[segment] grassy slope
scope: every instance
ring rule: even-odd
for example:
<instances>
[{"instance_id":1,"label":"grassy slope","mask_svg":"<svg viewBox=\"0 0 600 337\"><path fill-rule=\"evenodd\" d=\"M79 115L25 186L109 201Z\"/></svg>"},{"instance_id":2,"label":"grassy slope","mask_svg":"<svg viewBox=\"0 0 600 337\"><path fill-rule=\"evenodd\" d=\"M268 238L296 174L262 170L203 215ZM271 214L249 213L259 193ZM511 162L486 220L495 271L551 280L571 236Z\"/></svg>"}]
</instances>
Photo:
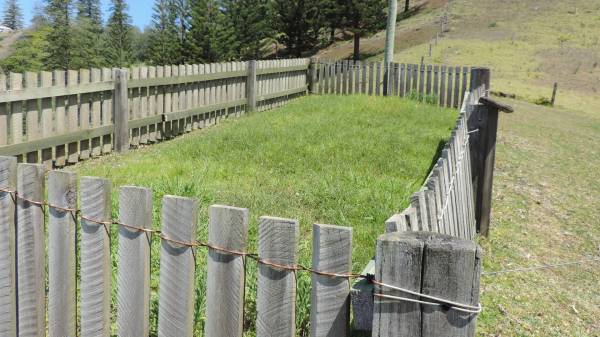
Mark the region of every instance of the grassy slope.
<instances>
[{"instance_id":1,"label":"grassy slope","mask_svg":"<svg viewBox=\"0 0 600 337\"><path fill-rule=\"evenodd\" d=\"M414 41L396 44L396 61L418 63L423 55L427 63L435 63L488 66L492 69L492 90L519 95L524 101L508 100L517 109L514 115L502 115L500 123L491 238L480 242L486 251L485 269L493 270L573 260L600 255L599 199L600 185L597 178L598 154L600 147L600 59L600 3L593 0L560 1L556 0L467 0L451 2L449 7L451 31L434 47L432 58L427 57L428 42L433 35L424 38L415 46ZM548 271L527 272L484 277L482 302L486 309L479 320L479 333L485 336L600 336L600 264L589 264ZM409 37L424 26L423 19L437 20L443 13L442 9L400 22L399 26ZM560 83L556 108L545 108L524 102L550 96L554 81ZM371 58L379 61L383 57L379 55Z\"/></svg>"},{"instance_id":2,"label":"grassy slope","mask_svg":"<svg viewBox=\"0 0 600 337\"><path fill-rule=\"evenodd\" d=\"M201 205L198 238L206 241L207 205L218 203L249 208L251 217L250 230L251 250L256 251L257 218L263 214L300 219L301 226L300 256L303 264L310 265L311 223L330 223L354 227L353 270L358 272L374 254L374 241L383 230L383 223L389 216L407 206L410 196L422 183L436 154L436 147L447 137L456 117L456 112L397 98L314 96L300 99L281 109L257 114L238 120L230 120L217 127L193 133L171 141L133 151L123 156L112 155L78 165L72 168L82 175L109 177L115 187L130 184L150 187L154 191L155 227L159 226L159 204L163 195L172 194L197 198ZM298 327L305 330L308 321L309 277L301 274L299 281ZM254 322L255 269L251 262L246 319L249 326ZM205 252L198 253L198 290L202 292L205 274ZM197 335L201 334L203 312L198 310ZM154 296L152 318L156 317L156 300ZM154 255L159 252L156 240L153 244ZM156 258L151 265L157 271L158 262ZM153 278L152 286L156 291L157 277Z\"/></svg>"}]
</instances>

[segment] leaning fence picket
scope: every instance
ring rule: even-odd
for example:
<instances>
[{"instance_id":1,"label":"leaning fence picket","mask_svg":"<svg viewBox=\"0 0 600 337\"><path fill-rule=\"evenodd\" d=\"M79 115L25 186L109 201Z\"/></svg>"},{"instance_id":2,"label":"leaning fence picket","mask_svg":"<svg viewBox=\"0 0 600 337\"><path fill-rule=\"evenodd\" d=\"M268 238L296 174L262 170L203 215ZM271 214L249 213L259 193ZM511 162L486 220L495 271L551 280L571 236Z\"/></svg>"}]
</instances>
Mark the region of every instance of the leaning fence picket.
<instances>
[{"instance_id":1,"label":"leaning fence picket","mask_svg":"<svg viewBox=\"0 0 600 337\"><path fill-rule=\"evenodd\" d=\"M80 249L81 301L81 337L110 336L111 314L111 282L112 272L110 256L110 236L111 204L111 189L110 180L92 177L82 177L80 182L81 196L81 245Z\"/></svg>"},{"instance_id":2,"label":"leaning fence picket","mask_svg":"<svg viewBox=\"0 0 600 337\"><path fill-rule=\"evenodd\" d=\"M296 286L295 271L286 270L265 264L259 264L258 277L257 308L256 333L257 337L271 336L276 337L295 337L295 324ZM299 224L297 220L268 217L261 217L259 223L259 258L263 261L277 265L292 267L296 265L298 256Z\"/></svg>"},{"instance_id":3,"label":"leaning fence picket","mask_svg":"<svg viewBox=\"0 0 600 337\"><path fill-rule=\"evenodd\" d=\"M193 337L193 315L195 299L194 294L195 285L194 281L195 261L193 247L181 243L191 244L195 241L198 209L197 202L193 199L171 196L164 196L162 210L162 234L170 240L161 240L158 324L158 337Z\"/></svg>"},{"instance_id":4,"label":"leaning fence picket","mask_svg":"<svg viewBox=\"0 0 600 337\"><path fill-rule=\"evenodd\" d=\"M17 159L13 157L0 157L0 190L0 223L0 231L4 237L0 242L0 335L5 336L16 336L17 318L16 310L17 306L16 259L15 235L16 207L14 195L11 191L16 191L17 185Z\"/></svg>"},{"instance_id":5,"label":"leaning fence picket","mask_svg":"<svg viewBox=\"0 0 600 337\"><path fill-rule=\"evenodd\" d=\"M150 233L137 229L120 226L118 250L119 260L117 280L117 331L119 336L149 336L149 304L150 286L149 282L150 270ZM119 206L119 216L122 223L146 230L150 229L152 221L152 191L145 188L127 186L120 189Z\"/></svg>"},{"instance_id":6,"label":"leaning fence picket","mask_svg":"<svg viewBox=\"0 0 600 337\"><path fill-rule=\"evenodd\" d=\"M53 118L53 112L52 108L53 102L52 96L41 100L41 138L47 138L54 135ZM41 149L41 156L40 161L49 171L53 166L53 149L50 147ZM52 88L52 73L48 72L41 72L41 88Z\"/></svg>"},{"instance_id":7,"label":"leaning fence picket","mask_svg":"<svg viewBox=\"0 0 600 337\"><path fill-rule=\"evenodd\" d=\"M332 336L348 336L350 312L349 303L349 279L342 277L334 277L312 273L312 282L311 309L310 315L311 327L311 336L315 337ZM327 225L313 225L313 252L312 267L315 271L342 274L347 274L351 272L352 228Z\"/></svg>"},{"instance_id":8,"label":"leaning fence picket","mask_svg":"<svg viewBox=\"0 0 600 337\"><path fill-rule=\"evenodd\" d=\"M27 337L44 336L46 329L46 302L45 293L46 267L44 221L44 214L42 206L36 203L43 200L45 190L44 171L44 166L36 164L19 164L17 170L17 189L19 197L17 203L17 259L18 291L17 296L18 318L18 329L20 337Z\"/></svg>"},{"instance_id":9,"label":"leaning fence picket","mask_svg":"<svg viewBox=\"0 0 600 337\"><path fill-rule=\"evenodd\" d=\"M48 270L48 335L51 337L76 336L76 287L75 283L76 279L75 243L76 237L77 181L77 176L74 172L58 171L50 171L48 178L48 203L54 207L49 207Z\"/></svg>"},{"instance_id":10,"label":"leaning fence picket","mask_svg":"<svg viewBox=\"0 0 600 337\"><path fill-rule=\"evenodd\" d=\"M208 254L208 265L206 289L206 316L205 335L219 337L241 337L243 328L244 291L245 279L244 256L214 249L210 249ZM248 225L248 209L225 206L214 205L209 208L209 244L229 251L244 252L246 248Z\"/></svg>"}]
</instances>

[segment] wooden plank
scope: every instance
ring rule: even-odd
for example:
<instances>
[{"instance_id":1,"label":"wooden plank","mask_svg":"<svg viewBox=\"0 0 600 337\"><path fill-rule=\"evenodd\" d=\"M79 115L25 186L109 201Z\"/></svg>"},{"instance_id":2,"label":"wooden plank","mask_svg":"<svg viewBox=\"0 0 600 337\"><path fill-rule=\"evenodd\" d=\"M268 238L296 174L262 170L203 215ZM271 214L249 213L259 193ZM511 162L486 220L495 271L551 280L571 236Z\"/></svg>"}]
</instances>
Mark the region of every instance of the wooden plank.
<instances>
[{"instance_id":1,"label":"wooden plank","mask_svg":"<svg viewBox=\"0 0 600 337\"><path fill-rule=\"evenodd\" d=\"M362 62L357 60L354 64L354 93L357 94L361 93L361 85L362 77L361 79L362 66Z\"/></svg>"},{"instance_id":2,"label":"wooden plank","mask_svg":"<svg viewBox=\"0 0 600 337\"><path fill-rule=\"evenodd\" d=\"M197 108L199 105L199 82L195 82L189 85L192 92L191 97L191 102L189 106L191 108ZM199 120L200 120L198 115L194 115L196 116L192 116L192 130L195 130L199 128ZM189 65L192 69L192 74L195 75L199 75L199 67L196 63L196 65ZM236 69L237 71L237 68L233 68Z\"/></svg>"},{"instance_id":3,"label":"wooden plank","mask_svg":"<svg viewBox=\"0 0 600 337\"><path fill-rule=\"evenodd\" d=\"M369 65L369 72L367 82L368 80L368 89L367 93L369 96L374 94L374 86L375 66L373 62L370 62Z\"/></svg>"},{"instance_id":4,"label":"wooden plank","mask_svg":"<svg viewBox=\"0 0 600 337\"><path fill-rule=\"evenodd\" d=\"M253 60L248 62L248 71L246 85L246 96L248 101L247 106L247 111L252 112L256 110L257 104L257 62Z\"/></svg>"},{"instance_id":5,"label":"wooden plank","mask_svg":"<svg viewBox=\"0 0 600 337\"><path fill-rule=\"evenodd\" d=\"M406 65L404 64L400 64L400 72L399 77L400 75L399 82L399 94L402 98L403 97L406 95Z\"/></svg>"},{"instance_id":6,"label":"wooden plank","mask_svg":"<svg viewBox=\"0 0 600 337\"><path fill-rule=\"evenodd\" d=\"M463 67L462 70L463 74L462 79L462 85L460 95L460 101L459 106L462 106L463 100L463 95L465 95L467 90L467 86L469 81L468 75L469 76L470 69L467 67Z\"/></svg>"},{"instance_id":7,"label":"wooden plank","mask_svg":"<svg viewBox=\"0 0 600 337\"><path fill-rule=\"evenodd\" d=\"M411 64L407 64L406 67L406 77L405 94L406 96L410 96L413 91L412 87L413 77L413 68L412 70L413 65Z\"/></svg>"},{"instance_id":8,"label":"wooden plank","mask_svg":"<svg viewBox=\"0 0 600 337\"><path fill-rule=\"evenodd\" d=\"M76 240L76 224L77 216L75 212L68 212L51 207L49 207L48 271L49 276L48 287L48 331L50 337L76 336L76 276L75 272L76 268L75 244ZM77 209L77 176L74 172L58 171L50 171L48 179L48 204L68 209Z\"/></svg>"},{"instance_id":9,"label":"wooden plank","mask_svg":"<svg viewBox=\"0 0 600 337\"><path fill-rule=\"evenodd\" d=\"M342 81L342 85L341 92L344 96L348 94L348 62L347 60L343 60L341 61Z\"/></svg>"},{"instance_id":10,"label":"wooden plank","mask_svg":"<svg viewBox=\"0 0 600 337\"><path fill-rule=\"evenodd\" d=\"M257 312L256 331L257 337L269 336L278 337L294 337L296 332L295 320L296 286L295 271L285 270L263 264L259 264L257 303ZM298 257L299 224L297 220L285 219L270 217L261 217L259 223L259 258L264 261L284 266L296 266Z\"/></svg>"},{"instance_id":11,"label":"wooden plank","mask_svg":"<svg viewBox=\"0 0 600 337\"><path fill-rule=\"evenodd\" d=\"M419 78L419 83L418 90L420 99L423 99L425 94L425 66L422 62L419 66L419 72L418 76Z\"/></svg>"},{"instance_id":12,"label":"wooden plank","mask_svg":"<svg viewBox=\"0 0 600 337\"><path fill-rule=\"evenodd\" d=\"M335 63L335 94L339 94L338 95L343 93L342 88L342 80L343 82L342 75L342 71L343 71L342 67L342 63L343 62L339 61Z\"/></svg>"},{"instance_id":13,"label":"wooden plank","mask_svg":"<svg viewBox=\"0 0 600 337\"><path fill-rule=\"evenodd\" d=\"M453 94L454 94L453 99L453 107L458 108L460 103L460 101L461 91L460 93L461 87L460 81L461 75L461 67L457 66L454 72L455 76L455 80Z\"/></svg>"},{"instance_id":14,"label":"wooden plank","mask_svg":"<svg viewBox=\"0 0 600 337\"><path fill-rule=\"evenodd\" d=\"M17 190L22 198L17 200L17 250L18 262L17 266L18 286L17 300L18 306L18 326L19 336L45 336L46 330L46 268L44 222L44 212L42 207L25 200L42 201L44 197L44 165L32 164L19 164L17 170Z\"/></svg>"},{"instance_id":15,"label":"wooden plank","mask_svg":"<svg viewBox=\"0 0 600 337\"><path fill-rule=\"evenodd\" d=\"M113 84L111 83L102 83L98 84L60 86L56 86L48 88L42 88L38 87L25 89L21 86L17 89L4 92L0 92L0 102L7 103L30 100L35 100L60 96L64 96L77 95L85 93L90 93L103 91L112 88Z\"/></svg>"},{"instance_id":16,"label":"wooden plank","mask_svg":"<svg viewBox=\"0 0 600 337\"><path fill-rule=\"evenodd\" d=\"M140 111L140 95L141 87L136 87L127 91L130 95L128 98L128 105L131 111L129 116L129 120L136 120L141 118ZM140 128L130 128L131 130L129 140L131 146L138 146L140 143ZM132 81L139 80L140 72L140 67L132 67L129 74L129 78Z\"/></svg>"},{"instance_id":17,"label":"wooden plank","mask_svg":"<svg viewBox=\"0 0 600 337\"><path fill-rule=\"evenodd\" d=\"M45 98L41 100L41 138L47 138L55 135L53 107L53 98ZM47 170L53 169L53 147L48 147L41 150L41 161ZM53 84L52 72L41 72L41 88L51 88Z\"/></svg>"},{"instance_id":18,"label":"wooden plank","mask_svg":"<svg viewBox=\"0 0 600 337\"><path fill-rule=\"evenodd\" d=\"M118 284L117 301L117 332L119 336L149 336L149 330L150 260L150 234L120 226L118 246L119 262L117 280ZM125 224L141 228L150 229L152 222L152 193L150 189L127 186L120 188L119 211L120 221Z\"/></svg>"},{"instance_id":19,"label":"wooden plank","mask_svg":"<svg viewBox=\"0 0 600 337\"><path fill-rule=\"evenodd\" d=\"M354 92L354 81L355 67L354 61L348 61L348 66L347 70L348 76L348 81L347 94L353 94Z\"/></svg>"},{"instance_id":20,"label":"wooden plank","mask_svg":"<svg viewBox=\"0 0 600 337\"><path fill-rule=\"evenodd\" d=\"M440 90L439 97L440 101L440 106L444 107L446 106L445 101L446 103L446 66L442 64L440 71Z\"/></svg>"},{"instance_id":21,"label":"wooden plank","mask_svg":"<svg viewBox=\"0 0 600 337\"><path fill-rule=\"evenodd\" d=\"M382 62L377 62L376 67L376 75L375 94L378 96L382 94Z\"/></svg>"},{"instance_id":22,"label":"wooden plank","mask_svg":"<svg viewBox=\"0 0 600 337\"><path fill-rule=\"evenodd\" d=\"M407 226L406 219L404 214L393 214L389 219L385 221L385 231L386 233L395 232L400 232L405 231L407 230Z\"/></svg>"},{"instance_id":23,"label":"wooden plank","mask_svg":"<svg viewBox=\"0 0 600 337\"><path fill-rule=\"evenodd\" d=\"M24 141L23 124L23 106L21 101L13 101L10 108L11 110L11 136L12 144L16 144L20 143ZM10 92L18 90L22 90L23 86L23 75L15 73L9 73Z\"/></svg>"},{"instance_id":24,"label":"wooden plank","mask_svg":"<svg viewBox=\"0 0 600 337\"><path fill-rule=\"evenodd\" d=\"M68 129L67 118L68 96L58 96L55 101L55 129L56 135L60 135L66 133ZM59 144L55 146L54 165L58 167L63 167L66 163L66 143L64 144ZM55 87L64 87L67 81L66 72L61 70L62 71L54 71Z\"/></svg>"},{"instance_id":25,"label":"wooden plank","mask_svg":"<svg viewBox=\"0 0 600 337\"><path fill-rule=\"evenodd\" d=\"M362 72L361 77L361 92L362 94L366 94L367 92L367 83L368 79L367 74L367 68L368 66L366 62L361 62L361 68Z\"/></svg>"},{"instance_id":26,"label":"wooden plank","mask_svg":"<svg viewBox=\"0 0 600 337\"><path fill-rule=\"evenodd\" d=\"M126 70L116 69L114 75L114 79L115 87L113 97L114 130L113 142L115 151L120 152L124 152L128 151L130 146L129 139L129 135L130 133L128 124L129 120L128 90L127 87L128 75Z\"/></svg>"},{"instance_id":27,"label":"wooden plank","mask_svg":"<svg viewBox=\"0 0 600 337\"><path fill-rule=\"evenodd\" d=\"M26 118L26 132L27 140L31 140L31 141L39 139L41 136L39 125L39 121L38 100L28 100L25 102ZM25 75L25 87L34 89L38 87L38 73L28 72ZM34 151L27 154L27 161L33 163L37 163L39 158L38 155L38 151Z\"/></svg>"},{"instance_id":28,"label":"wooden plank","mask_svg":"<svg viewBox=\"0 0 600 337\"><path fill-rule=\"evenodd\" d=\"M328 336L349 336L350 300L349 296L350 282L348 278L326 276L313 273L312 278L311 309L311 336L315 337ZM312 268L317 271L341 274L349 274L352 269L351 259L352 245L352 228L327 225L314 224L313 229L313 249Z\"/></svg>"},{"instance_id":29,"label":"wooden plank","mask_svg":"<svg viewBox=\"0 0 600 337\"><path fill-rule=\"evenodd\" d=\"M437 65L435 65L433 69L433 83L432 94L437 98L438 104L439 102L439 66Z\"/></svg>"},{"instance_id":30,"label":"wooden plank","mask_svg":"<svg viewBox=\"0 0 600 337\"><path fill-rule=\"evenodd\" d=\"M156 93L156 111L155 115L161 115L165 113L166 105L166 97L167 89L163 86L155 87ZM156 126L156 141L161 141L165 138L164 129L164 124L159 122ZM159 65L156 70L156 78L161 78L165 76L165 67Z\"/></svg>"},{"instance_id":31,"label":"wooden plank","mask_svg":"<svg viewBox=\"0 0 600 337\"><path fill-rule=\"evenodd\" d=\"M427 65L426 85L426 95L430 96L432 93L432 72L433 70L432 65Z\"/></svg>"},{"instance_id":32,"label":"wooden plank","mask_svg":"<svg viewBox=\"0 0 600 337\"><path fill-rule=\"evenodd\" d=\"M0 240L0 335L10 337L16 337L17 317L17 288L16 275L15 223L16 219L15 215L16 203L13 195L7 192L0 191L0 232L3 233L3 240ZM5 190L16 191L17 187L17 159L14 157L0 157L0 188Z\"/></svg>"},{"instance_id":33,"label":"wooden plank","mask_svg":"<svg viewBox=\"0 0 600 337\"><path fill-rule=\"evenodd\" d=\"M112 125L113 115L113 96L114 84L112 88L113 89L102 92L101 116L101 122L102 126ZM108 153L112 152L113 146L113 138L112 133L105 135L101 137L102 145L102 153ZM102 71L102 82L113 82L113 69L103 68Z\"/></svg>"},{"instance_id":34,"label":"wooden plank","mask_svg":"<svg viewBox=\"0 0 600 337\"><path fill-rule=\"evenodd\" d=\"M446 91L447 89L446 98L446 107L452 107L452 93L453 81L452 81L454 73L454 69L452 66L448 66L450 67L447 67L447 84Z\"/></svg>"},{"instance_id":35,"label":"wooden plank","mask_svg":"<svg viewBox=\"0 0 600 337\"><path fill-rule=\"evenodd\" d=\"M80 130L86 130L90 128L91 95L87 93L80 95L79 114ZM81 139L79 147L80 155L80 159L84 160L89 158L91 153L90 150L90 139ZM89 84L91 80L90 71L89 69L81 69L80 72L80 84Z\"/></svg>"},{"instance_id":36,"label":"wooden plank","mask_svg":"<svg viewBox=\"0 0 600 337\"><path fill-rule=\"evenodd\" d=\"M468 305L477 306L478 302L479 287L473 289L474 279L479 277L478 273L480 261L477 257L479 248L473 241L442 235L435 235L428 238L423 251L422 282L421 293ZM422 306L422 336L468 336L474 334L476 315L463 313L443 306Z\"/></svg>"},{"instance_id":37,"label":"wooden plank","mask_svg":"<svg viewBox=\"0 0 600 337\"><path fill-rule=\"evenodd\" d=\"M381 235L377 240L376 253L376 262L375 279L381 282L417 292L421 291L421 265L423 258L424 243L416 237L423 234L408 232L395 232ZM393 300L375 296L374 303L373 332L372 336L377 337L404 336L421 336L421 314L420 305L414 302ZM414 296L400 291L376 285L375 293L391 296L398 296L413 299L419 299Z\"/></svg>"},{"instance_id":38,"label":"wooden plank","mask_svg":"<svg viewBox=\"0 0 600 337\"><path fill-rule=\"evenodd\" d=\"M142 119L150 116L148 109L148 97L149 87L141 87L139 92L140 96L139 117ZM148 133L148 125L143 125L145 126L140 127L140 144L147 144L149 136ZM140 66L140 79L144 80L148 78L148 66Z\"/></svg>"},{"instance_id":39,"label":"wooden plank","mask_svg":"<svg viewBox=\"0 0 600 337\"><path fill-rule=\"evenodd\" d=\"M79 130L79 103L77 95L71 95L66 99L68 100L67 115L67 130L70 132L74 132ZM79 162L79 145L77 141L69 143L66 147L67 155L67 163L72 164ZM71 70L67 70L67 85L72 86L78 85L79 81L79 75L77 71Z\"/></svg>"},{"instance_id":40,"label":"wooden plank","mask_svg":"<svg viewBox=\"0 0 600 337\"><path fill-rule=\"evenodd\" d=\"M0 146L8 145L9 141L9 128L10 124L9 119L9 104L4 103L0 103ZM1 94L7 91L7 82L6 75L0 73L0 94Z\"/></svg>"},{"instance_id":41,"label":"wooden plank","mask_svg":"<svg viewBox=\"0 0 600 337\"><path fill-rule=\"evenodd\" d=\"M160 263L159 304L158 315L158 337L193 337L194 309L195 300L194 296L195 286L194 280L195 262L193 247L183 245L165 240L161 240ZM162 235L170 239L187 243L195 243L198 213L197 202L193 199L171 196L165 196L163 200L162 213Z\"/></svg>"},{"instance_id":42,"label":"wooden plank","mask_svg":"<svg viewBox=\"0 0 600 337\"><path fill-rule=\"evenodd\" d=\"M95 177L81 177L81 246L80 250L81 286L81 337L109 336L111 332L111 286L112 268L110 256L110 227L87 220L88 219L104 222L111 222L111 185L109 180Z\"/></svg>"},{"instance_id":43,"label":"wooden plank","mask_svg":"<svg viewBox=\"0 0 600 337\"><path fill-rule=\"evenodd\" d=\"M244 256L229 254L212 248L208 254L206 314L205 336L224 337L241 337L243 328L244 292L245 277ZM210 219L209 224L209 243L228 250L244 252L246 248L248 224L248 209L214 205L209 208Z\"/></svg>"},{"instance_id":44,"label":"wooden plank","mask_svg":"<svg viewBox=\"0 0 600 337\"><path fill-rule=\"evenodd\" d=\"M195 82L208 82L221 79L246 77L246 71L241 70L239 71L217 73L207 73L198 76L192 75L188 76L168 77L142 80L140 79L131 81L127 84L129 89L152 86L175 86L177 85ZM272 72L270 70L264 70L263 74L270 73L277 73L278 71ZM178 66L165 65L164 67L178 67Z\"/></svg>"}]
</instances>

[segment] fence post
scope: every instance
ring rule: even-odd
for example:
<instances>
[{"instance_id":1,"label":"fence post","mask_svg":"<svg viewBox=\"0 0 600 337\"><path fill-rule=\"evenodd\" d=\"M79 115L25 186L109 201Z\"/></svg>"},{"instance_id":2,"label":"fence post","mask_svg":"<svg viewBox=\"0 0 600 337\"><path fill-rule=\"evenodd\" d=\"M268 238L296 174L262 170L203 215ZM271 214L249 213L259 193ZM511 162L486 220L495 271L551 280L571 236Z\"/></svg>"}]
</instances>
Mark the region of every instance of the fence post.
<instances>
[{"instance_id":1,"label":"fence post","mask_svg":"<svg viewBox=\"0 0 600 337\"><path fill-rule=\"evenodd\" d=\"M309 69L308 76L308 89L310 94L316 94L317 75L318 59L314 57L310 59Z\"/></svg>"},{"instance_id":2,"label":"fence post","mask_svg":"<svg viewBox=\"0 0 600 337\"><path fill-rule=\"evenodd\" d=\"M0 191L0 233L2 233L4 239L0 241L0 335L7 336L16 336L16 328L17 324L16 315L17 301L16 293L17 289L16 284L16 260L15 237L15 208L16 208L14 196L9 191L15 191L17 186L17 157L0 157L0 188L8 191Z\"/></svg>"},{"instance_id":3,"label":"fence post","mask_svg":"<svg viewBox=\"0 0 600 337\"><path fill-rule=\"evenodd\" d=\"M470 139L472 159L471 161L472 171L473 190L475 196L475 208L476 224L478 232L483 236L487 236L489 232L492 193L493 177L498 120L499 111L510 112L514 112L511 107L499 104L485 97L481 97L478 101L482 104L477 105L469 119L469 130L478 130L472 134Z\"/></svg>"},{"instance_id":4,"label":"fence post","mask_svg":"<svg viewBox=\"0 0 600 337\"><path fill-rule=\"evenodd\" d=\"M377 241L375 279L382 283L470 306L477 306L479 301L479 280L481 269L481 249L472 241L442 234L419 232L405 232L403 233L388 233L379 237ZM475 335L476 314L461 312L445 305L421 304L409 301L420 297L376 284L373 326L373 336L380 337L418 337L423 336L440 337L445 336L466 337ZM385 296L401 297L409 300L379 297L379 293ZM431 299L421 298L422 301L440 303Z\"/></svg>"},{"instance_id":5,"label":"fence post","mask_svg":"<svg viewBox=\"0 0 600 337\"><path fill-rule=\"evenodd\" d=\"M130 146L129 139L129 128L128 124L129 118L128 91L128 74L127 70L119 69L115 69L114 80L115 85L113 99L114 123L114 150L118 152L127 152Z\"/></svg>"},{"instance_id":6,"label":"fence post","mask_svg":"<svg viewBox=\"0 0 600 337\"><path fill-rule=\"evenodd\" d=\"M257 60L252 60L248 62L248 67L247 71L248 71L246 87L247 103L247 111L251 112L255 111L257 103L256 93L257 79Z\"/></svg>"},{"instance_id":7,"label":"fence post","mask_svg":"<svg viewBox=\"0 0 600 337\"><path fill-rule=\"evenodd\" d=\"M553 89L551 101L551 105L554 106L555 104L556 96L557 94L558 84L556 81L553 86Z\"/></svg>"},{"instance_id":8,"label":"fence post","mask_svg":"<svg viewBox=\"0 0 600 337\"><path fill-rule=\"evenodd\" d=\"M475 102L481 97L488 97L490 88L490 68L481 68L475 67L471 69L471 73L470 90L474 97Z\"/></svg>"}]
</instances>

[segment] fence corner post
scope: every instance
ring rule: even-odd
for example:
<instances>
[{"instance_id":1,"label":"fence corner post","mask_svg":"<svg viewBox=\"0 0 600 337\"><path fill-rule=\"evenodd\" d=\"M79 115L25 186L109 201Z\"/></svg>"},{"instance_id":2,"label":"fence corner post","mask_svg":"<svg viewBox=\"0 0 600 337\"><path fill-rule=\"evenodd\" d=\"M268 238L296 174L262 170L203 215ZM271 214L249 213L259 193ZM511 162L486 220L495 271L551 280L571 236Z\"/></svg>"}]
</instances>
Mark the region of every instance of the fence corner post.
<instances>
[{"instance_id":1,"label":"fence corner post","mask_svg":"<svg viewBox=\"0 0 600 337\"><path fill-rule=\"evenodd\" d=\"M373 319L373 337L390 337L429 336L436 337L449 336L466 337L475 335L476 313L457 312L455 308L472 310L479 302L481 263L481 250L473 241L447 235L427 232L394 232L381 235L377 241L375 280L376 280ZM431 296L447 301L445 305L420 304L412 302L420 297L385 286L381 284L388 285ZM451 283L447 282L448 278L456 281Z\"/></svg>"},{"instance_id":2,"label":"fence corner post","mask_svg":"<svg viewBox=\"0 0 600 337\"><path fill-rule=\"evenodd\" d=\"M316 94L316 84L317 80L316 77L318 62L318 58L314 57L313 56L310 60L308 72L308 90L309 94Z\"/></svg>"},{"instance_id":3,"label":"fence corner post","mask_svg":"<svg viewBox=\"0 0 600 337\"><path fill-rule=\"evenodd\" d=\"M491 73L489 68L479 67L472 67L471 72L470 91L474 94L474 98L475 102L481 97L489 97L490 83L490 75Z\"/></svg>"},{"instance_id":4,"label":"fence corner post","mask_svg":"<svg viewBox=\"0 0 600 337\"><path fill-rule=\"evenodd\" d=\"M247 101L247 108L249 112L255 111L257 103L256 93L257 73L257 60L250 60L248 63L248 69L246 89Z\"/></svg>"},{"instance_id":5,"label":"fence corner post","mask_svg":"<svg viewBox=\"0 0 600 337\"><path fill-rule=\"evenodd\" d=\"M114 76L114 93L113 97L114 125L114 137L113 141L114 145L114 150L118 152L127 152L130 146L129 137L129 128L128 124L129 118L128 93L128 74L127 70L121 69L115 69Z\"/></svg>"}]
</instances>

